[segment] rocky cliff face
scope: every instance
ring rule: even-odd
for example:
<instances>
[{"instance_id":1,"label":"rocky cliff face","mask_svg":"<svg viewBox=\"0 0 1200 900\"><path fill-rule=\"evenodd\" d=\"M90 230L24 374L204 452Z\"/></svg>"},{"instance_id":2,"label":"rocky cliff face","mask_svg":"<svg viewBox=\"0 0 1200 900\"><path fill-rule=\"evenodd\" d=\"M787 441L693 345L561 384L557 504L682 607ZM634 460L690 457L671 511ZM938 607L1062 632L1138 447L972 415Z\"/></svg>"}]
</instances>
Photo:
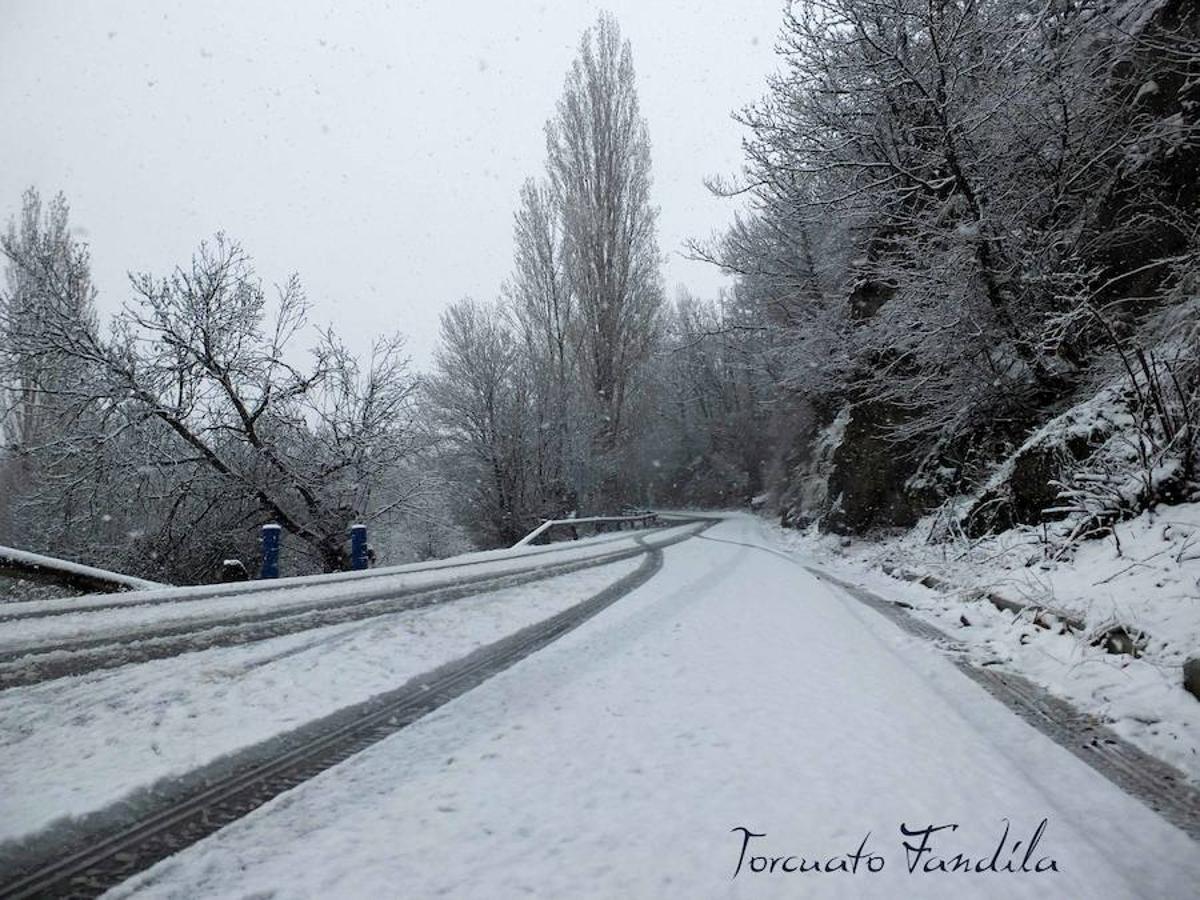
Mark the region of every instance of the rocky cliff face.
<instances>
[{"instance_id":1,"label":"rocky cliff face","mask_svg":"<svg viewBox=\"0 0 1200 900\"><path fill-rule=\"evenodd\" d=\"M978 422L969 433L954 437L954 448L897 446L888 434L903 414L876 401L851 402L794 440L777 475L776 494L784 523L801 526L818 520L824 530L851 535L882 527L908 526L954 494L976 493L962 525L972 536L1055 518L1063 483L1129 423L1131 398L1078 387L1113 358L1113 341L1135 335L1143 322L1180 297L1169 265L1147 265L1147 260L1184 256L1198 245L1188 226L1200 204L1200 144L1193 139L1200 112L1200 60L1163 60L1154 52L1156 33L1200 34L1200 2L1189 0L1113 0L1096 24L1115 22L1121 32L1142 37L1113 67L1111 86L1114 115L1139 117L1150 123L1145 142L1114 150L1106 191L1088 201L1077 222L1082 269L1097 272L1093 304L1111 318L1109 330L1098 328L1064 350L1063 367L1078 375L1050 391L1042 390L1023 412L1006 423ZM845 298L858 322L888 314L889 284L867 280L848 287ZM970 474L963 473L962 459L973 457ZM941 479L928 477L928 472L953 474Z\"/></svg>"}]
</instances>

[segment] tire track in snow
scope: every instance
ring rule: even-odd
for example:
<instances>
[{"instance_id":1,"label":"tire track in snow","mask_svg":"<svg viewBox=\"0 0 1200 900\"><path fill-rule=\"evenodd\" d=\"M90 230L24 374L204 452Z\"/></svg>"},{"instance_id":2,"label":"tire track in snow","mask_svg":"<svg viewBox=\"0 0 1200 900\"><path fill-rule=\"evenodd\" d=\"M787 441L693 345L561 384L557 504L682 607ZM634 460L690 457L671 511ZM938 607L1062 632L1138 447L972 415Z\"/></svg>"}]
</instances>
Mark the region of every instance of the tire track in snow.
<instances>
[{"instance_id":1,"label":"tire track in snow","mask_svg":"<svg viewBox=\"0 0 1200 900\"><path fill-rule=\"evenodd\" d=\"M697 534L700 539L744 546L782 558L842 591L910 634L934 642L949 655L956 668L1033 727L1194 839L1200 842L1200 791L1191 786L1183 772L1131 744L1084 713L1020 675L977 666L961 655L966 648L946 633L907 611L903 606L816 567L805 564L784 552L760 545Z\"/></svg>"},{"instance_id":2,"label":"tire track in snow","mask_svg":"<svg viewBox=\"0 0 1200 900\"><path fill-rule=\"evenodd\" d=\"M337 584L355 583L407 575L424 575L431 572L466 569L496 564L497 558L488 558L428 563L405 564L368 570L207 585L170 587L165 586L95 599L81 598L75 602L63 603L58 600L42 601L25 601L13 604L0 604L0 623L52 618L83 613L136 609L165 605L176 606L184 604L235 598L240 595L290 590L300 587L326 587ZM561 542L557 545L536 547L506 556L507 560L522 560L557 554L576 549L573 543ZM599 546L627 539L630 534L618 532L604 537L588 538L590 546Z\"/></svg>"},{"instance_id":3,"label":"tire track in snow","mask_svg":"<svg viewBox=\"0 0 1200 900\"><path fill-rule=\"evenodd\" d=\"M166 624L157 628L146 628L119 635L83 639L49 645L33 645L0 653L0 690L214 648L270 639L326 626L362 620L464 598L473 594L507 588L629 559L648 551L641 538L635 538L637 545L630 548L509 573L480 575L375 597L354 596L205 620Z\"/></svg>"},{"instance_id":4,"label":"tire track in snow","mask_svg":"<svg viewBox=\"0 0 1200 900\"><path fill-rule=\"evenodd\" d=\"M696 535L689 532L652 546L635 537L646 560L635 570L587 600L409 682L403 686L197 770L180 780L142 792L137 799L91 815L74 832L71 847L30 843L23 849L22 858L6 860L6 883L0 886L0 898L57 897L93 897L238 819L272 799L389 736L525 658L575 628L652 578L663 566L663 548Z\"/></svg>"}]
</instances>

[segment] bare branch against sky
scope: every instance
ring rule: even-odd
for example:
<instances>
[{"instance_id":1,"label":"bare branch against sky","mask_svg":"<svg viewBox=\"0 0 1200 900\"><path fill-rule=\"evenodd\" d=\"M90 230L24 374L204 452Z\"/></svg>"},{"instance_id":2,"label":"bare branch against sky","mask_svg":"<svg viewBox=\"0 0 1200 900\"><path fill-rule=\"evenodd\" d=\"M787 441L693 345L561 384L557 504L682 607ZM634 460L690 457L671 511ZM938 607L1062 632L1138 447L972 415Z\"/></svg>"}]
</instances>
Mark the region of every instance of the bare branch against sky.
<instances>
[{"instance_id":1,"label":"bare branch against sky","mask_svg":"<svg viewBox=\"0 0 1200 900\"><path fill-rule=\"evenodd\" d=\"M660 243L668 258L664 281L669 292L680 282L703 296L723 283L717 271L679 256L682 243L727 225L732 207L708 195L701 179L739 167L741 132L728 113L760 95L780 16L781 0L704 4L675 0L584 2L243 3L111 2L90 4L7 0L0 29L0 220L18 213L22 189L35 184L46 196L64 190L80 235L90 242L101 311L113 311L128 297L126 270L164 272L187 259L199 241L222 228L243 243L264 278L281 281L297 270L311 296L317 321L334 320L355 349L365 348L378 330L402 329L419 364L428 361L442 307L463 295L494 297L511 268L513 215L522 181L542 169L545 154L544 123L551 113L581 32L604 6L616 14L636 56L639 93L652 138L653 202L660 206Z\"/></svg>"}]
</instances>

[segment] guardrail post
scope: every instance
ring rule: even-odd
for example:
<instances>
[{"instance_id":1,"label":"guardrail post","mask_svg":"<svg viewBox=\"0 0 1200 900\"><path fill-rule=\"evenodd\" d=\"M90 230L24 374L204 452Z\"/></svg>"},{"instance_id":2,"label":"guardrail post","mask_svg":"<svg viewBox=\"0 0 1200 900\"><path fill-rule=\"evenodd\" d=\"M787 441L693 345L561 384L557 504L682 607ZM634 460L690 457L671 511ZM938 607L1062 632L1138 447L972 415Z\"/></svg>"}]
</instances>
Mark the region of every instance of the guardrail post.
<instances>
[{"instance_id":1,"label":"guardrail post","mask_svg":"<svg viewBox=\"0 0 1200 900\"><path fill-rule=\"evenodd\" d=\"M278 562L280 546L281 526L277 524L268 524L261 527L261 562L260 579L273 579L279 577L279 566Z\"/></svg>"},{"instance_id":2,"label":"guardrail post","mask_svg":"<svg viewBox=\"0 0 1200 900\"><path fill-rule=\"evenodd\" d=\"M368 557L367 526L360 524L355 524L350 527L351 547L351 569L360 570L368 568Z\"/></svg>"}]
</instances>

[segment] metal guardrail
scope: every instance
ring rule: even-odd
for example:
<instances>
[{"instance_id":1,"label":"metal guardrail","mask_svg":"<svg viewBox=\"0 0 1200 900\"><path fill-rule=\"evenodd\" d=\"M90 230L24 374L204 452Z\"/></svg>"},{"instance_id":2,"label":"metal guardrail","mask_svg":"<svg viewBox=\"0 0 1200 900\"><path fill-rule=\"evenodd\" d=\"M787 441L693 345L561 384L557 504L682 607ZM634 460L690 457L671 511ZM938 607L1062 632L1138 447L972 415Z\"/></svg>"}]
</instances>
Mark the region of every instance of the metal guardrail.
<instances>
[{"instance_id":1,"label":"metal guardrail","mask_svg":"<svg viewBox=\"0 0 1200 900\"><path fill-rule=\"evenodd\" d=\"M556 528L571 531L573 540L580 537L580 526L584 526L585 531L590 530L593 535L612 530L623 530L627 524L630 528L645 527L654 527L660 524L658 514L654 512L646 512L634 515L622 516L600 516L547 520L515 544L513 549L531 545L544 535L549 542L549 532Z\"/></svg>"},{"instance_id":2,"label":"metal guardrail","mask_svg":"<svg viewBox=\"0 0 1200 900\"><path fill-rule=\"evenodd\" d=\"M110 592L143 590L164 587L162 584L89 566L0 545L0 575L18 579L63 585L78 590L90 592Z\"/></svg>"},{"instance_id":3,"label":"metal guardrail","mask_svg":"<svg viewBox=\"0 0 1200 900\"><path fill-rule=\"evenodd\" d=\"M654 540L609 539L585 548L564 547L562 551L512 554L516 566L458 577L439 576L431 583L405 585L404 580L380 576L320 588L315 584L291 602L204 614L203 610L185 617L152 621L113 633L97 628L65 639L5 641L0 650L0 691L74 675L224 646L239 646L328 626L360 621L595 568L653 552L655 547L685 538L667 533Z\"/></svg>"}]
</instances>

